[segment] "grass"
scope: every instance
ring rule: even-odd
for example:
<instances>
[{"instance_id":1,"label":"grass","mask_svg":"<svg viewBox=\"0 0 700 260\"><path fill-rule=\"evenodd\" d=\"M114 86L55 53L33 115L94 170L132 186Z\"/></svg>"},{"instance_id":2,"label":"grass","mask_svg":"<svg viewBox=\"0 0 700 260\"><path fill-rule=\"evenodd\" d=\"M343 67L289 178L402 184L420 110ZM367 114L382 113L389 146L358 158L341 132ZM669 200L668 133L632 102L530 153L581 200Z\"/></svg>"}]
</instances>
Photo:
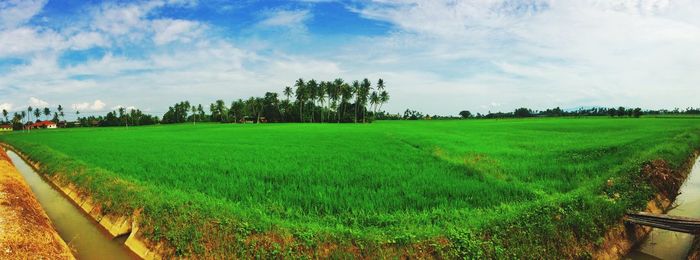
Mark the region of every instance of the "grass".
<instances>
[{"instance_id":1,"label":"grass","mask_svg":"<svg viewBox=\"0 0 700 260\"><path fill-rule=\"evenodd\" d=\"M371 256L419 255L477 257L582 256L584 250L573 248L599 243L603 232L629 209L642 207L655 190L639 176L639 168L647 160L662 159L679 168L700 145L700 121L690 118L662 119L559 118L547 119L440 121L385 121L364 125L342 124L282 124L250 125L190 124L146 127L48 130L0 135L0 141L9 143L43 164L45 174L58 174L82 187L102 202L106 211L127 214L143 208L144 235L152 241L165 241L180 255L313 256L333 244L331 253ZM613 188L605 185L608 179L615 180Z\"/></svg>"}]
</instances>

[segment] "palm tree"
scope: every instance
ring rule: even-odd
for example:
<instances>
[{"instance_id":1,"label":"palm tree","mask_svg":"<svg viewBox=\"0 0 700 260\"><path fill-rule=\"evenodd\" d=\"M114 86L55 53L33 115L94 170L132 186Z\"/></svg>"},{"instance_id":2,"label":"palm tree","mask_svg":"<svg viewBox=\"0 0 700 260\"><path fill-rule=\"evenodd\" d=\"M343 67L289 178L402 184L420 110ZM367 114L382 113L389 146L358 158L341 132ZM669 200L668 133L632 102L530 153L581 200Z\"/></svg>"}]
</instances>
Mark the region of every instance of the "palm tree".
<instances>
[{"instance_id":1,"label":"palm tree","mask_svg":"<svg viewBox=\"0 0 700 260\"><path fill-rule=\"evenodd\" d=\"M47 122L49 119L50 114L51 116L51 112L49 108L47 107L46 106L43 110L43 113L46 117Z\"/></svg>"},{"instance_id":2,"label":"palm tree","mask_svg":"<svg viewBox=\"0 0 700 260\"><path fill-rule=\"evenodd\" d=\"M306 94L306 85L302 78L299 78L295 83L296 91L295 89L296 98L299 103L300 113L300 122L303 122L303 107L305 102Z\"/></svg>"},{"instance_id":3,"label":"palm tree","mask_svg":"<svg viewBox=\"0 0 700 260\"><path fill-rule=\"evenodd\" d=\"M10 122L8 120L8 111L5 109L3 109L2 112L2 114L6 122Z\"/></svg>"},{"instance_id":4,"label":"palm tree","mask_svg":"<svg viewBox=\"0 0 700 260\"><path fill-rule=\"evenodd\" d=\"M41 111L37 108L38 109L34 109L34 114L37 121L39 121L39 118L41 114Z\"/></svg>"},{"instance_id":5,"label":"palm tree","mask_svg":"<svg viewBox=\"0 0 700 260\"><path fill-rule=\"evenodd\" d=\"M370 108L374 109L373 110L373 118L375 117L376 113L376 109L378 105L380 102L380 98L376 91L372 91L369 101L370 103Z\"/></svg>"},{"instance_id":6,"label":"palm tree","mask_svg":"<svg viewBox=\"0 0 700 260\"><path fill-rule=\"evenodd\" d=\"M294 93L291 87L287 86L284 89L283 93L286 97L288 101L289 100L293 93Z\"/></svg>"},{"instance_id":7,"label":"palm tree","mask_svg":"<svg viewBox=\"0 0 700 260\"><path fill-rule=\"evenodd\" d=\"M363 111L363 123L366 123L366 110L367 112L366 105L370 94L371 86L371 82L366 78L362 80L361 88L361 92L360 90L361 96L361 103Z\"/></svg>"},{"instance_id":8,"label":"palm tree","mask_svg":"<svg viewBox=\"0 0 700 260\"><path fill-rule=\"evenodd\" d=\"M340 87L341 98L342 108L341 116L344 117L347 109L347 104L353 96L353 88L349 85L347 83L343 83Z\"/></svg>"},{"instance_id":9,"label":"palm tree","mask_svg":"<svg viewBox=\"0 0 700 260\"><path fill-rule=\"evenodd\" d=\"M344 84L345 84L343 80L344 79L338 78L333 81L333 82L329 87L329 95L331 99L332 99L335 106L337 122L339 123L340 122L340 118L339 109L340 103L336 102L340 99L341 89Z\"/></svg>"},{"instance_id":10,"label":"palm tree","mask_svg":"<svg viewBox=\"0 0 700 260\"><path fill-rule=\"evenodd\" d=\"M126 114L126 109L124 107L120 107L118 108L119 118L121 119L123 118L125 122L125 125L128 129L128 119L125 114Z\"/></svg>"},{"instance_id":11,"label":"palm tree","mask_svg":"<svg viewBox=\"0 0 700 260\"><path fill-rule=\"evenodd\" d=\"M387 103L388 102L390 98L388 92L386 91L382 91L379 96L380 100L380 105L379 110L381 110L383 104Z\"/></svg>"},{"instance_id":12,"label":"palm tree","mask_svg":"<svg viewBox=\"0 0 700 260\"><path fill-rule=\"evenodd\" d=\"M27 117L27 113L25 111L21 111L21 120L24 121L24 118ZM23 129L28 129L26 130L30 129L25 126L23 126ZM31 108L31 106L28 110L28 111L32 111L30 110Z\"/></svg>"},{"instance_id":13,"label":"palm tree","mask_svg":"<svg viewBox=\"0 0 700 260\"><path fill-rule=\"evenodd\" d=\"M325 98L326 93L328 86L328 82L322 81L319 86L317 93L317 97L321 105L320 120L321 123L323 123L323 117Z\"/></svg>"},{"instance_id":14,"label":"palm tree","mask_svg":"<svg viewBox=\"0 0 700 260\"><path fill-rule=\"evenodd\" d=\"M63 107L59 104L57 109L58 111L58 113L62 120L65 121L63 109Z\"/></svg>"},{"instance_id":15,"label":"palm tree","mask_svg":"<svg viewBox=\"0 0 700 260\"><path fill-rule=\"evenodd\" d=\"M197 107L193 106L192 105L191 110L193 118L193 125L196 125L196 122L197 110L198 112Z\"/></svg>"},{"instance_id":16,"label":"palm tree","mask_svg":"<svg viewBox=\"0 0 700 260\"><path fill-rule=\"evenodd\" d=\"M311 79L311 80L307 82L306 86L307 92L306 90L307 95L306 95L311 101L312 105L311 118L311 122L313 123L315 115L316 99L317 99L318 83L313 79Z\"/></svg>"},{"instance_id":17,"label":"palm tree","mask_svg":"<svg viewBox=\"0 0 700 260\"><path fill-rule=\"evenodd\" d=\"M27 115L23 114L22 118L25 119L23 118L27 117L27 122L28 124L30 120L31 122L31 117L33 110L33 109L30 105L27 109ZM30 130L29 128L28 131Z\"/></svg>"},{"instance_id":18,"label":"palm tree","mask_svg":"<svg viewBox=\"0 0 700 260\"><path fill-rule=\"evenodd\" d=\"M383 91L385 88L385 84L383 80L383 79L379 78L381 79L378 79L377 86L377 91Z\"/></svg>"},{"instance_id":19,"label":"palm tree","mask_svg":"<svg viewBox=\"0 0 700 260\"><path fill-rule=\"evenodd\" d=\"M359 105L361 101L362 95L361 91L361 87L359 83L359 81L355 80L352 84L352 89L355 94L355 108L354 123L357 123L357 117Z\"/></svg>"}]
</instances>

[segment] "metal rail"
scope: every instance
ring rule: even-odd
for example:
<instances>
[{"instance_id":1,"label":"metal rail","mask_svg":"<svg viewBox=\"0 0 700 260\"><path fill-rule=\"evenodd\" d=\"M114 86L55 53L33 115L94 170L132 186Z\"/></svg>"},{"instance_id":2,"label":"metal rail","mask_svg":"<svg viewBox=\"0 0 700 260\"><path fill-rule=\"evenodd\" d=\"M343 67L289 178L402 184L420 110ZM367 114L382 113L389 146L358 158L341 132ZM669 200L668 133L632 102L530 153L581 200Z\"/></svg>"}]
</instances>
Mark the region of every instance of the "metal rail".
<instances>
[{"instance_id":1,"label":"metal rail","mask_svg":"<svg viewBox=\"0 0 700 260\"><path fill-rule=\"evenodd\" d=\"M696 219L662 214L656 214L645 212L638 212L634 213L628 213L624 218L624 222L642 225L678 232L686 233L695 235L700 234L700 219Z\"/></svg>"}]
</instances>

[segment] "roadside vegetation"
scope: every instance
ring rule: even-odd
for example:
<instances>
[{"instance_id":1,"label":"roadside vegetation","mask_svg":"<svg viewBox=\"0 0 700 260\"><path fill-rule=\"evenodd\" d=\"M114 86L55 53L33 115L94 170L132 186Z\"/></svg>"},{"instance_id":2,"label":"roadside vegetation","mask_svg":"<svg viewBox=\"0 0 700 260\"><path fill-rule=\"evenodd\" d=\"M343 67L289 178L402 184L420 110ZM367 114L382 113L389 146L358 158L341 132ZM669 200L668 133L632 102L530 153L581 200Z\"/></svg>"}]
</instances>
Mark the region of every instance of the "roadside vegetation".
<instances>
[{"instance_id":1,"label":"roadside vegetation","mask_svg":"<svg viewBox=\"0 0 700 260\"><path fill-rule=\"evenodd\" d=\"M677 170L700 145L700 121L692 118L667 119L661 118L620 119L584 117L498 120L382 121L370 125L332 124L263 124L259 125L185 124L124 128L65 129L0 135L0 141L10 144L41 163L44 175L59 175L93 195L107 212L129 215L141 208L143 232L147 240L167 243L176 255L261 257L280 256L366 256L380 257L403 256L561 258L584 257L601 242L604 232L628 210L641 209L657 190L640 171L646 162L661 159ZM311 111L301 113L311 122ZM330 112L323 120L334 120Z\"/></svg>"}]
</instances>

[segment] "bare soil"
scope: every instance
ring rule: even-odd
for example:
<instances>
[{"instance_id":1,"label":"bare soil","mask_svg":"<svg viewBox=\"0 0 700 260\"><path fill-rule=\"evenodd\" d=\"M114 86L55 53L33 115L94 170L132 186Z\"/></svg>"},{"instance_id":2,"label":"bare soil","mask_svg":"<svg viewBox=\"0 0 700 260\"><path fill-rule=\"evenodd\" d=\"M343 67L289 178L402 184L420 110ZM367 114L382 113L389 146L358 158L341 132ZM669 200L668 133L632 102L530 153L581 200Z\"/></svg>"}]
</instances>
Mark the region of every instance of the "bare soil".
<instances>
[{"instance_id":1,"label":"bare soil","mask_svg":"<svg viewBox=\"0 0 700 260\"><path fill-rule=\"evenodd\" d=\"M55 230L50 220L19 173L9 159L4 151L0 148L0 259L74 259L69 248Z\"/></svg>"}]
</instances>

